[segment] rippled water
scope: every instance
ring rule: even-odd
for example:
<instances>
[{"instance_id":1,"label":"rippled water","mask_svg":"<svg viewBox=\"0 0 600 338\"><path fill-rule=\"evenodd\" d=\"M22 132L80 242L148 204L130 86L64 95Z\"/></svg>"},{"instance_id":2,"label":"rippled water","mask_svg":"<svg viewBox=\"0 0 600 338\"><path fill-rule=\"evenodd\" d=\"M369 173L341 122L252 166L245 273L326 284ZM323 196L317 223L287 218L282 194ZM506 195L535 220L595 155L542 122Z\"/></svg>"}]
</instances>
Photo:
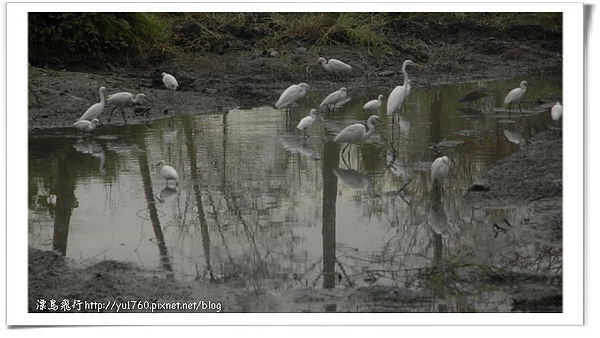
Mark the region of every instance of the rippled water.
<instances>
[{"instance_id":1,"label":"rippled water","mask_svg":"<svg viewBox=\"0 0 600 338\"><path fill-rule=\"evenodd\" d=\"M546 107L535 102L539 98L561 98L560 80L553 76L528 80L537 86L529 89L523 117L518 111L509 118L500 106L505 94L518 85L520 79L484 83L496 93L472 105L456 103L459 97L477 84L414 88L405 111L395 123L384 112L376 133L364 143L350 147L348 158L339 157L344 145L333 144L332 137L348 124L366 120L361 105L380 94L348 91L351 100L331 114L324 111L304 139L294 126L328 94L314 89L286 121L286 113L267 107L231 111L227 114L172 117L144 125L100 126L93 137L77 137L72 130L55 130L29 136L29 245L42 249L55 249L86 265L108 259L135 263L184 280L220 282L252 292L280 287L313 286L318 289L369 285L398 286L414 290L443 303L447 311L510 312L510 297L488 284L480 284L470 277L485 270L548 274L562 270L561 250L544 241L545 234L514 226L526 221L531 211L519 206L496 210L473 209L461 200L469 184L486 173L493 163L519 148L507 140L503 130L520 133L525 139L547 128L551 121ZM441 197L431 194L430 162L442 155L450 157L451 169ZM154 164L163 159L179 171L180 183L166 185ZM406 311L438 311L430 303L407 306Z\"/></svg>"}]
</instances>

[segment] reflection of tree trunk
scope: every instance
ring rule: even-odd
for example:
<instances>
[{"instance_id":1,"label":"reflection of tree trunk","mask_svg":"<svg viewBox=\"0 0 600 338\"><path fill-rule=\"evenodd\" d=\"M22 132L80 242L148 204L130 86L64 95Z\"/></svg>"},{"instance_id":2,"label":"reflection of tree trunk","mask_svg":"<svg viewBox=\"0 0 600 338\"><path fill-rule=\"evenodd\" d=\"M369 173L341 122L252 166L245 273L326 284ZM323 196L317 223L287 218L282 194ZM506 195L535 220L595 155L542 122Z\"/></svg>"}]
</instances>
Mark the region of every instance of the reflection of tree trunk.
<instances>
[{"instance_id":1,"label":"reflection of tree trunk","mask_svg":"<svg viewBox=\"0 0 600 338\"><path fill-rule=\"evenodd\" d=\"M213 279L210 257L210 236L208 231L208 227L202 201L200 186L201 179L198 173L199 172L197 162L195 145L194 142L191 127L191 121L187 117L183 124L184 126L184 132L186 139L186 146L190 163L190 174L192 178L194 195L195 195L196 203L198 211L198 215L202 236L202 240L204 251L206 268L209 272L211 277L211 282Z\"/></svg>"},{"instance_id":2,"label":"reflection of tree trunk","mask_svg":"<svg viewBox=\"0 0 600 338\"><path fill-rule=\"evenodd\" d=\"M442 108L441 95L441 91L438 91L435 95L431 104L430 111L430 119L431 123L430 130L430 144L436 144L441 141L441 118Z\"/></svg>"},{"instance_id":3,"label":"reflection of tree trunk","mask_svg":"<svg viewBox=\"0 0 600 338\"><path fill-rule=\"evenodd\" d=\"M75 197L74 193L75 185L75 180L68 161L65 155L61 156L58 162L58 177L55 189L56 191L56 198L55 219L53 237L53 249L58 251L64 255L66 255L67 243L70 219L72 212Z\"/></svg>"},{"instance_id":4,"label":"reflection of tree trunk","mask_svg":"<svg viewBox=\"0 0 600 338\"><path fill-rule=\"evenodd\" d=\"M142 152L138 158L141 175L150 218L155 236L158 245L161 261L162 268L163 268L167 271L172 272L172 267L166 246L163 233L161 228L153 193L151 177L148 161L146 154L146 152Z\"/></svg>"},{"instance_id":5,"label":"reflection of tree trunk","mask_svg":"<svg viewBox=\"0 0 600 338\"><path fill-rule=\"evenodd\" d=\"M323 224L322 228L323 242L323 288L335 288L335 267L336 257L335 253L336 245L336 210L337 188L337 177L334 173L334 169L338 167L339 163L339 145L328 140L324 145L323 156L323 167L322 171L323 181L323 195L322 199L323 207Z\"/></svg>"}]
</instances>

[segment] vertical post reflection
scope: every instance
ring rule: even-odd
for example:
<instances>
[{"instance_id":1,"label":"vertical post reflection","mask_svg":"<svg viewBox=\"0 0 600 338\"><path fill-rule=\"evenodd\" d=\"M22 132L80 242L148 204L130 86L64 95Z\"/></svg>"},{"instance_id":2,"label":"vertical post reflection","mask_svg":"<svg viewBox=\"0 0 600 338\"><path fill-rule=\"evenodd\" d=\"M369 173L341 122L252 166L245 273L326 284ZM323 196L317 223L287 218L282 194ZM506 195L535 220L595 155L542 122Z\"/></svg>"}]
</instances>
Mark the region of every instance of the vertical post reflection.
<instances>
[{"instance_id":1,"label":"vertical post reflection","mask_svg":"<svg viewBox=\"0 0 600 338\"><path fill-rule=\"evenodd\" d=\"M195 198L202 237L206 268L210 275L211 281L214 281L214 275L211 267L210 254L210 237L206 218L202 201L202 197L200 187L201 178L199 174L196 149L192 133L191 122L190 118L186 117L183 122L184 132L186 140L186 146L190 163L190 174L192 178L192 185Z\"/></svg>"},{"instance_id":2,"label":"vertical post reflection","mask_svg":"<svg viewBox=\"0 0 600 338\"><path fill-rule=\"evenodd\" d=\"M140 172L142 179L145 196L152 226L159 250L161 262L161 267L167 271L172 272L166 277L173 278L172 267L169 256L159 219L153 192L151 177L146 151L143 151L138 157Z\"/></svg>"},{"instance_id":3,"label":"vertical post reflection","mask_svg":"<svg viewBox=\"0 0 600 338\"><path fill-rule=\"evenodd\" d=\"M441 127L442 129L441 120L442 110L441 91L438 89L436 93L434 94L433 99L431 103L430 110L430 119L431 123L430 130L430 140L431 144L436 144L440 142L442 138L441 133Z\"/></svg>"},{"instance_id":4,"label":"vertical post reflection","mask_svg":"<svg viewBox=\"0 0 600 338\"><path fill-rule=\"evenodd\" d=\"M66 158L70 151L65 151L60 157L58 161L58 177L55 188L56 194L55 221L53 231L53 249L64 255L66 255L69 226L75 198L74 192L75 186L75 177L73 172L71 162Z\"/></svg>"},{"instance_id":5,"label":"vertical post reflection","mask_svg":"<svg viewBox=\"0 0 600 338\"><path fill-rule=\"evenodd\" d=\"M338 167L339 163L339 145L331 141L324 142L322 175L323 177L323 196L322 200L323 218L322 232L323 238L323 288L335 288L335 267L336 257L335 253L336 247L336 210L337 188L337 177L334 173L334 169Z\"/></svg>"}]
</instances>

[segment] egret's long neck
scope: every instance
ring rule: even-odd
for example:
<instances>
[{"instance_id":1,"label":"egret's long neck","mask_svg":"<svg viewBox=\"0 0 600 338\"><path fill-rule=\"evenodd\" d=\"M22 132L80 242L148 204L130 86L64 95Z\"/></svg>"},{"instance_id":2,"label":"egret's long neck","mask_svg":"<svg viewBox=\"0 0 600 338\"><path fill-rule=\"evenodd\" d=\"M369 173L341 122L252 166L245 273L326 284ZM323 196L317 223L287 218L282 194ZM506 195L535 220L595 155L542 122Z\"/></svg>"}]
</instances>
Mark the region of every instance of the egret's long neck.
<instances>
[{"instance_id":1,"label":"egret's long neck","mask_svg":"<svg viewBox=\"0 0 600 338\"><path fill-rule=\"evenodd\" d=\"M404 78L404 85L407 85L405 84L409 83L409 81L408 74L406 70L407 64L403 64L402 71Z\"/></svg>"},{"instance_id":2,"label":"egret's long neck","mask_svg":"<svg viewBox=\"0 0 600 338\"><path fill-rule=\"evenodd\" d=\"M527 89L527 86L523 84L523 85L520 86L520 87L524 93Z\"/></svg>"},{"instance_id":3,"label":"egret's long neck","mask_svg":"<svg viewBox=\"0 0 600 338\"><path fill-rule=\"evenodd\" d=\"M99 91L100 98L100 102L101 104L105 104L105 98L102 90Z\"/></svg>"},{"instance_id":4,"label":"egret's long neck","mask_svg":"<svg viewBox=\"0 0 600 338\"><path fill-rule=\"evenodd\" d=\"M371 136L371 135L375 130L373 123L371 118L370 117L367 121L368 131L364 134L363 139L365 139Z\"/></svg>"}]
</instances>

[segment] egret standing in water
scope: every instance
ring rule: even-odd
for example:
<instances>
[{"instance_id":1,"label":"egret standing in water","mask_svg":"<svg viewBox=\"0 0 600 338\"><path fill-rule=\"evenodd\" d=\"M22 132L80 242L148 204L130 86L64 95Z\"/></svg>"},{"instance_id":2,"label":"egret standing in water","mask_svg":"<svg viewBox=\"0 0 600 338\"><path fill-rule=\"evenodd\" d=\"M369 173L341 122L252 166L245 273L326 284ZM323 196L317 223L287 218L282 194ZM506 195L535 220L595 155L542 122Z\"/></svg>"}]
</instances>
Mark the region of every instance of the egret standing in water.
<instances>
[{"instance_id":1,"label":"egret standing in water","mask_svg":"<svg viewBox=\"0 0 600 338\"><path fill-rule=\"evenodd\" d=\"M342 158L344 158L344 153L350 145L361 141L365 140L371 136L375 130L373 123L375 121L381 121L377 115L371 115L366 122L368 127L368 132L366 127L361 123L357 123L350 125L346 127L335 136L333 141L337 143L347 143L347 145L343 148L342 153Z\"/></svg>"},{"instance_id":2,"label":"egret standing in water","mask_svg":"<svg viewBox=\"0 0 600 338\"><path fill-rule=\"evenodd\" d=\"M526 81L521 81L520 86L511 90L507 95L504 101L504 105L508 107L508 114L510 119L510 111L511 107L515 102L518 106L519 110L524 117L524 114L521 109L520 102L525 94L527 90L527 86L533 86Z\"/></svg>"},{"instance_id":3,"label":"egret standing in water","mask_svg":"<svg viewBox=\"0 0 600 338\"><path fill-rule=\"evenodd\" d=\"M79 120L74 123L73 124L74 127L82 131L82 135L86 133L84 132L92 133L93 131L99 123L98 119L95 118L90 121L88 120Z\"/></svg>"},{"instance_id":4,"label":"egret standing in water","mask_svg":"<svg viewBox=\"0 0 600 338\"><path fill-rule=\"evenodd\" d=\"M563 112L563 106L559 103L561 102L556 102L556 104L552 107L551 112L551 116L553 120L554 121L560 124L558 121L562 118ZM562 137L562 127L560 130L561 135Z\"/></svg>"},{"instance_id":5,"label":"egret standing in water","mask_svg":"<svg viewBox=\"0 0 600 338\"><path fill-rule=\"evenodd\" d=\"M332 109L331 110L334 114L336 105L343 102L346 99L347 95L347 90L345 87L341 87L340 90L334 92L328 95L323 101L320 105L320 107L328 107L328 109Z\"/></svg>"},{"instance_id":6,"label":"egret standing in water","mask_svg":"<svg viewBox=\"0 0 600 338\"><path fill-rule=\"evenodd\" d=\"M303 118L298 124L296 128L301 131L304 131L304 134L305 138L308 137L308 128L313 125L313 124L317 117L316 114L319 111L316 109L311 109L310 111L310 115Z\"/></svg>"},{"instance_id":7,"label":"egret standing in water","mask_svg":"<svg viewBox=\"0 0 600 338\"><path fill-rule=\"evenodd\" d=\"M97 117L103 112L105 105L105 96L104 96L107 90L104 86L99 89L100 102L95 104L88 108L84 114L78 119L81 120L86 120L90 121Z\"/></svg>"},{"instance_id":8,"label":"egret standing in water","mask_svg":"<svg viewBox=\"0 0 600 338\"><path fill-rule=\"evenodd\" d=\"M157 163L156 167L160 167L160 172L161 174L165 180L167 186L169 180L174 180L176 184L177 187L178 185L178 181L179 177L177 172L172 166L166 165L164 160L162 160Z\"/></svg>"},{"instance_id":9,"label":"egret standing in water","mask_svg":"<svg viewBox=\"0 0 600 338\"><path fill-rule=\"evenodd\" d=\"M383 95L379 95L377 99L375 100L371 100L364 104L362 108L363 112L377 112L379 111L382 104Z\"/></svg>"},{"instance_id":10,"label":"egret standing in water","mask_svg":"<svg viewBox=\"0 0 600 338\"><path fill-rule=\"evenodd\" d=\"M141 98L149 100L144 93L140 93L135 96L129 92L120 92L115 94L111 95L107 98L108 103L114 104L114 106L110 113L108 120L110 122L113 113L116 108L120 107L122 116L125 123L127 122L125 116L124 108L127 106L137 104Z\"/></svg>"},{"instance_id":11,"label":"egret standing in water","mask_svg":"<svg viewBox=\"0 0 600 338\"><path fill-rule=\"evenodd\" d=\"M280 96L278 100L275 105L277 109L285 108L288 115L291 113L292 106L294 102L301 98L305 96L307 92L310 88L307 83L301 83L292 85L285 90Z\"/></svg>"},{"instance_id":12,"label":"egret standing in water","mask_svg":"<svg viewBox=\"0 0 600 338\"><path fill-rule=\"evenodd\" d=\"M404 82L402 86L396 86L390 94L387 101L387 115L391 115L397 110L405 103L407 98L410 93L411 89L410 80L407 73L406 69L407 65L419 67L421 66L411 60L405 60L402 67L402 71L404 79Z\"/></svg>"},{"instance_id":13,"label":"egret standing in water","mask_svg":"<svg viewBox=\"0 0 600 338\"><path fill-rule=\"evenodd\" d=\"M441 188L443 183L446 179L449 171L449 160L447 156L443 156L435 159L431 167L431 179L433 186L434 191L438 191L441 192Z\"/></svg>"},{"instance_id":14,"label":"egret standing in water","mask_svg":"<svg viewBox=\"0 0 600 338\"><path fill-rule=\"evenodd\" d=\"M557 121L561 119L563 114L563 107L560 102L556 102L556 104L552 107L551 112L551 116L554 121Z\"/></svg>"},{"instance_id":15,"label":"egret standing in water","mask_svg":"<svg viewBox=\"0 0 600 338\"><path fill-rule=\"evenodd\" d=\"M329 59L329 61L322 57L319 57L318 62L322 67L322 68L328 72L337 73L335 74L339 73L348 72L352 70L351 66L339 60L335 59Z\"/></svg>"},{"instance_id":16,"label":"egret standing in water","mask_svg":"<svg viewBox=\"0 0 600 338\"><path fill-rule=\"evenodd\" d=\"M169 100L170 102L173 96L173 91L177 91L178 83L176 79L173 75L163 72L162 75L162 81L165 86L169 91Z\"/></svg>"}]
</instances>

